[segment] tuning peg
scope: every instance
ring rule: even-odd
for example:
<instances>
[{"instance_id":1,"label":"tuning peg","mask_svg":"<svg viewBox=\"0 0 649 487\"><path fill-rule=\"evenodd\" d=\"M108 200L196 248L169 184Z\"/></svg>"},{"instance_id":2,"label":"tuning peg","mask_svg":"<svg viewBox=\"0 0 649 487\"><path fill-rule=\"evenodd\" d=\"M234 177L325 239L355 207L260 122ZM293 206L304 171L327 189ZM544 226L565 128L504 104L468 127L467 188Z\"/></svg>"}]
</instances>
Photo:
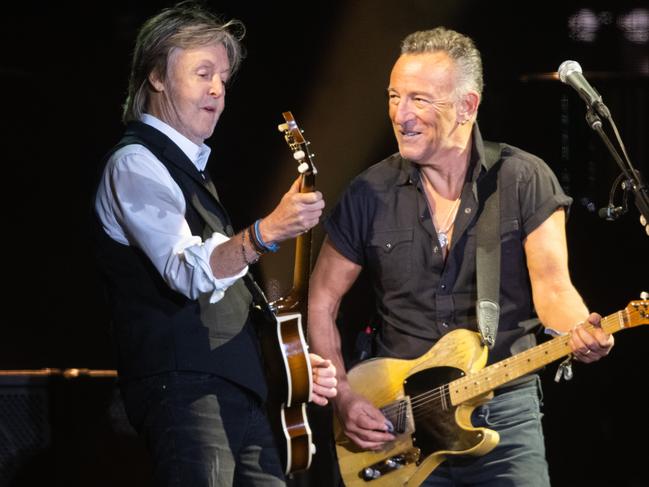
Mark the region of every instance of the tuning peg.
<instances>
[{"instance_id":1,"label":"tuning peg","mask_svg":"<svg viewBox=\"0 0 649 487\"><path fill-rule=\"evenodd\" d=\"M289 130L288 124L286 123L281 123L283 124L279 124L277 128L278 128L278 131L283 132L285 132Z\"/></svg>"},{"instance_id":2,"label":"tuning peg","mask_svg":"<svg viewBox=\"0 0 649 487\"><path fill-rule=\"evenodd\" d=\"M305 158L305 154L302 150L298 150L293 153L293 156L296 161L300 161L304 159Z\"/></svg>"},{"instance_id":3,"label":"tuning peg","mask_svg":"<svg viewBox=\"0 0 649 487\"><path fill-rule=\"evenodd\" d=\"M305 162L302 162L298 167L298 172L301 174L303 174L309 170L309 164Z\"/></svg>"}]
</instances>

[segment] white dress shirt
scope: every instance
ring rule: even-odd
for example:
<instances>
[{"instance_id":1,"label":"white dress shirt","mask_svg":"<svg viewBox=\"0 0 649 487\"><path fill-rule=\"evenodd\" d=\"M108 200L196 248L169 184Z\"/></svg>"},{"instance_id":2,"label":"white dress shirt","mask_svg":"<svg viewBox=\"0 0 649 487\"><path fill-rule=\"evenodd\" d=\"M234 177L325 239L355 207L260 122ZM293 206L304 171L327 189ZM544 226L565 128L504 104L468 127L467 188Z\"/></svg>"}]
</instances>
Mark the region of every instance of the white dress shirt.
<instances>
[{"instance_id":1,"label":"white dress shirt","mask_svg":"<svg viewBox=\"0 0 649 487\"><path fill-rule=\"evenodd\" d=\"M104 170L95 201L95 209L105 232L116 242L141 249L152 262L167 284L173 289L192 299L197 299L203 293L210 293L210 302L214 303L222 298L226 289L247 272L247 265L238 275L220 279L215 278L209 264L210 255L216 246L228 240L227 236L216 232L204 242L199 236L193 235L185 218L186 203L182 191L163 164L144 146L132 144L121 148L110 157ZM145 113L140 120L164 133L183 151L199 171L204 171L211 149L204 144L198 146L162 121Z\"/></svg>"}]
</instances>

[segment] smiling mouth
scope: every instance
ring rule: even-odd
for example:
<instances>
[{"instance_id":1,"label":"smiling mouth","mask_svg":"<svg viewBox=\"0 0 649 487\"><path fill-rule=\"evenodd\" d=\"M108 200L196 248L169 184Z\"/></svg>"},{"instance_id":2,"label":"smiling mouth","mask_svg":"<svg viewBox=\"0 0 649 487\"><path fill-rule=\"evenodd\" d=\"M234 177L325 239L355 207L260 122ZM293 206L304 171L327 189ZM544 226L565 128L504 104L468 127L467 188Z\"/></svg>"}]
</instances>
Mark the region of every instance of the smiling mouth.
<instances>
[{"instance_id":1,"label":"smiling mouth","mask_svg":"<svg viewBox=\"0 0 649 487\"><path fill-rule=\"evenodd\" d=\"M414 124L409 123L405 124L398 124L394 123L395 132L400 136L405 139L415 137L422 134L422 132L414 130L411 128Z\"/></svg>"}]
</instances>

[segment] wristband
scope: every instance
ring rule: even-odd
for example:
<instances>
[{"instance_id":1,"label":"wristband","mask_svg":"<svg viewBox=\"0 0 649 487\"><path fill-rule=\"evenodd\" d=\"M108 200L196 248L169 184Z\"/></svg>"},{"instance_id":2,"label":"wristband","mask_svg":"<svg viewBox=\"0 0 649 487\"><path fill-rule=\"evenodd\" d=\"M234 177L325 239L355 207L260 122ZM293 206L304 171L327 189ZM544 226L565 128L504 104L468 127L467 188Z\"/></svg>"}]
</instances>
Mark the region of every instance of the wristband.
<instances>
[{"instance_id":1,"label":"wristband","mask_svg":"<svg viewBox=\"0 0 649 487\"><path fill-rule=\"evenodd\" d=\"M261 248L265 249L267 251L275 252L279 249L279 245L276 243L265 243L261 237L259 230L259 226L261 219L258 219L254 224L253 229L254 227L254 238Z\"/></svg>"},{"instance_id":2,"label":"wristband","mask_svg":"<svg viewBox=\"0 0 649 487\"><path fill-rule=\"evenodd\" d=\"M254 225L250 225L246 230L252 247L255 252L260 256L267 253L268 251L266 248L262 247L260 243L257 240L254 235Z\"/></svg>"}]
</instances>

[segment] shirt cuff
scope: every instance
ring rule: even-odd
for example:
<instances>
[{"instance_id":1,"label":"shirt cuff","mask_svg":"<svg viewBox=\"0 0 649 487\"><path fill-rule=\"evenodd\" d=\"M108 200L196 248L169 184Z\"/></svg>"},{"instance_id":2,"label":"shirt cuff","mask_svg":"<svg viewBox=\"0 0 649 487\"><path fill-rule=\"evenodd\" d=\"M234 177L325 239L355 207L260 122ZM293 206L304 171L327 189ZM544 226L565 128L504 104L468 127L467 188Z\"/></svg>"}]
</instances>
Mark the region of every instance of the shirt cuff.
<instances>
[{"instance_id":1,"label":"shirt cuff","mask_svg":"<svg viewBox=\"0 0 649 487\"><path fill-rule=\"evenodd\" d=\"M209 300L211 304L218 302L222 299L227 289L239 279L246 275L248 271L248 266L246 266L237 274L229 277L219 278L214 277L209 261L214 248L223 243L227 242L230 238L225 235L214 232L211 237L204 241L202 245L187 247L184 251L186 261L191 265L200 269L207 278L208 285L203 290L199 285L199 291L211 293Z\"/></svg>"}]
</instances>

